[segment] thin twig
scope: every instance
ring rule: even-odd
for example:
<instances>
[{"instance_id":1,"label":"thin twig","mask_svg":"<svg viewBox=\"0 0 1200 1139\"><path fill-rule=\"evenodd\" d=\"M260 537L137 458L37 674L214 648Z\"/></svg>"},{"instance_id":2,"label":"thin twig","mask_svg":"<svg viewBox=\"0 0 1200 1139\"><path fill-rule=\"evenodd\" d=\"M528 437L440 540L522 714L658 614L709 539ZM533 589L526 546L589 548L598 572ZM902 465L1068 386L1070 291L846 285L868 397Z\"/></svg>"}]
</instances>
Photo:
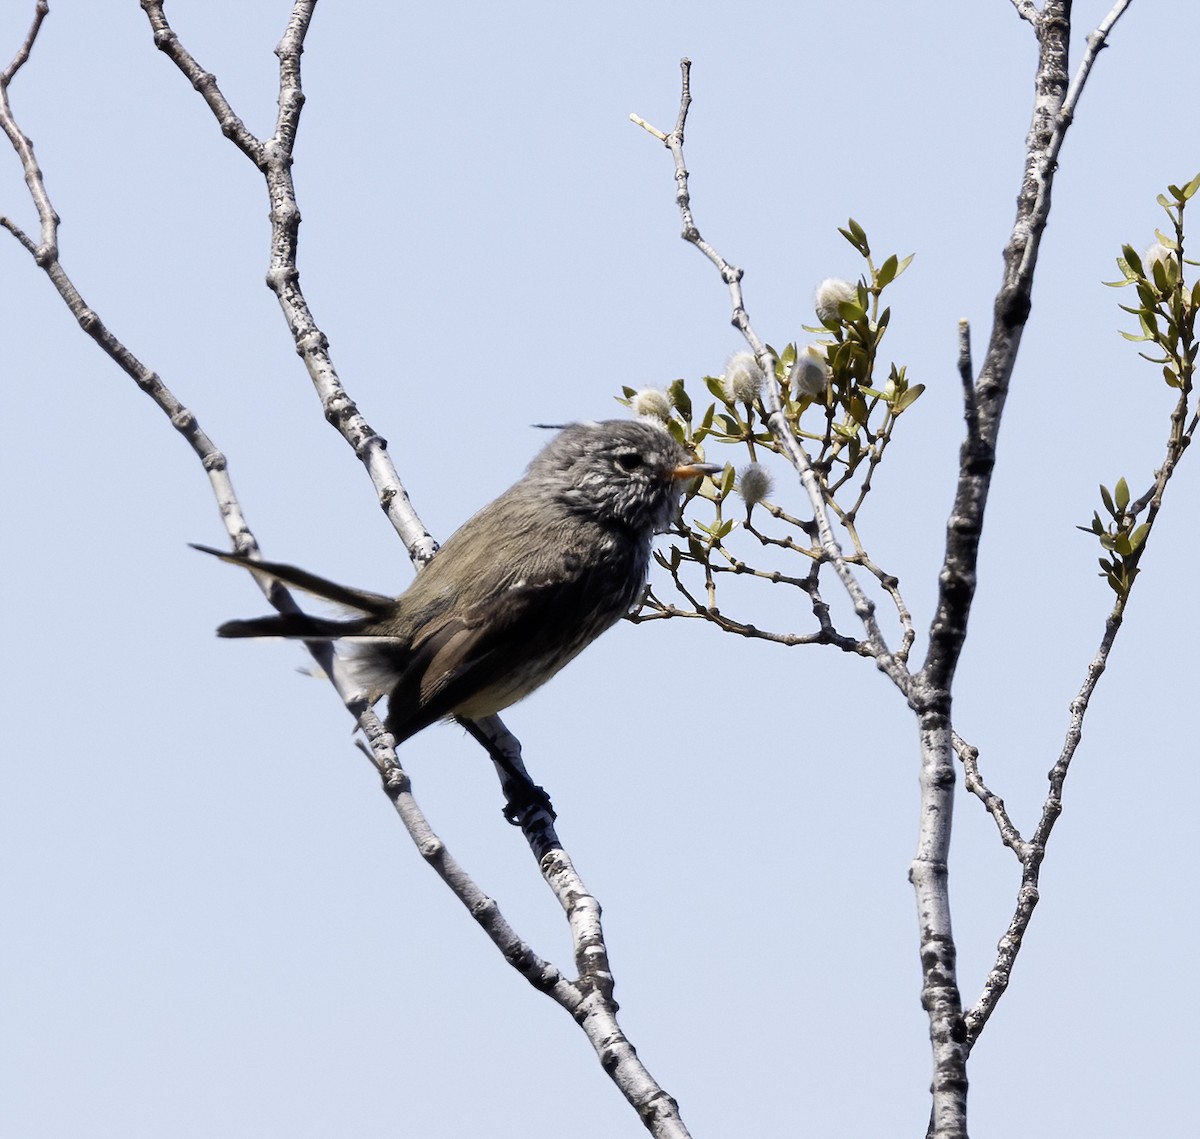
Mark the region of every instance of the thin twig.
<instances>
[{"instance_id":1,"label":"thin twig","mask_svg":"<svg viewBox=\"0 0 1200 1139\"><path fill-rule=\"evenodd\" d=\"M10 63L0 74L0 87L7 87L20 69L28 59L41 27L42 23L48 14L49 6L48 0L37 0L34 17L29 30Z\"/></svg>"},{"instance_id":2,"label":"thin twig","mask_svg":"<svg viewBox=\"0 0 1200 1139\"><path fill-rule=\"evenodd\" d=\"M974 447L978 447L979 435L978 413L970 338L970 324L965 318L958 321L958 368L963 387L964 413L968 445Z\"/></svg>"},{"instance_id":3,"label":"thin twig","mask_svg":"<svg viewBox=\"0 0 1200 1139\"><path fill-rule=\"evenodd\" d=\"M1003 799L990 790L980 774L978 749L966 743L958 734L953 733L953 745L964 767L964 785L966 790L977 797L983 804L996 823L1002 843L1011 849L1019 860L1024 862L1028 849L1028 844L1008 814Z\"/></svg>"},{"instance_id":4,"label":"thin twig","mask_svg":"<svg viewBox=\"0 0 1200 1139\"><path fill-rule=\"evenodd\" d=\"M813 507L820 543L851 601L855 612L867 633L866 642L877 665L904 693L908 690L909 673L894 659L875 617L875 605L862 588L845 558L831 526L819 478L809 457L790 429L783 414L776 385L766 384L769 427L780 451L796 470ZM681 62L681 93L675 129L669 134L659 131L637 116L630 117L668 147L674 160L677 205L682 219L681 237L697 248L716 268L729 292L734 326L740 331L752 350L764 375L775 376L776 360L751 325L741 289L743 270L731 264L701 236L692 213L684 148L686 122L691 103L690 60L684 58Z\"/></svg>"},{"instance_id":5,"label":"thin twig","mask_svg":"<svg viewBox=\"0 0 1200 1139\"><path fill-rule=\"evenodd\" d=\"M1084 718L1097 684L1106 667L1112 647L1123 621L1127 596L1118 599L1108 617L1100 645L1088 668L1081 689L1071 704L1068 730L1060 755L1048 775L1049 789L1038 824L1030 840L1019 847L1007 842L1018 854L1022 863L1022 873L1013 915L1005 933L998 943L996 959L984 982L981 994L973 1007L964 1017L968 1046L973 1046L1006 990L1034 910L1040 898L1039 886L1040 872L1050 834L1062 810L1062 791L1069 767L1081 740Z\"/></svg>"},{"instance_id":6,"label":"thin twig","mask_svg":"<svg viewBox=\"0 0 1200 1139\"><path fill-rule=\"evenodd\" d=\"M978 1037L1008 985L1039 895L1040 870L1049 838L1062 811L1065 780L1082 739L1084 721L1099 680L1104 673L1123 620L1140 561L1145 555L1168 485L1191 441L1184 427L1192 393L1190 364L1195 342L1188 336L1179 347L1179 357L1186 363L1180 377L1180 392L1170 415L1164 460L1148 493L1131 506L1131 519L1147 507L1145 536L1137 549L1124 559L1128 588L1118 595L1108 615L1098 649L1088 666L1081 686L1070 706L1067 732L1059 756L1048 774L1049 787L1039 821L1030 840L1020 847L1014 845L1022 861L1022 876L1013 915L1003 939L999 942L996 959L986 979L980 997L965 1018L969 1043ZM1177 221L1177 240L1182 265L1183 226L1181 213ZM1182 277L1176 287L1183 291Z\"/></svg>"}]
</instances>

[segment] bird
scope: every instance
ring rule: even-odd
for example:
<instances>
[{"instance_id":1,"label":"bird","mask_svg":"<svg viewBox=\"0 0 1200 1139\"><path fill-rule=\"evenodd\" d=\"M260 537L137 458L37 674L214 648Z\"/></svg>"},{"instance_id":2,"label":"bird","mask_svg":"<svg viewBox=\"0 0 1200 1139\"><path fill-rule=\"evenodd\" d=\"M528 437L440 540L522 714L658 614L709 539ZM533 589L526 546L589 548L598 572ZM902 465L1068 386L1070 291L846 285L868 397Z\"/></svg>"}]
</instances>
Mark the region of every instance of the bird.
<instances>
[{"instance_id":1,"label":"bird","mask_svg":"<svg viewBox=\"0 0 1200 1139\"><path fill-rule=\"evenodd\" d=\"M645 585L653 536L667 528L687 482L722 469L687 452L657 420L639 419L573 423L564 427L535 457L520 480L459 527L398 598L343 586L288 564L262 561L204 546L195 548L340 605L354 615L334 620L297 612L226 622L216 630L221 638L280 637L343 643L351 675L373 702L388 694L385 726L398 745L437 721L455 718L472 722L505 710L541 686L633 607Z\"/></svg>"}]
</instances>

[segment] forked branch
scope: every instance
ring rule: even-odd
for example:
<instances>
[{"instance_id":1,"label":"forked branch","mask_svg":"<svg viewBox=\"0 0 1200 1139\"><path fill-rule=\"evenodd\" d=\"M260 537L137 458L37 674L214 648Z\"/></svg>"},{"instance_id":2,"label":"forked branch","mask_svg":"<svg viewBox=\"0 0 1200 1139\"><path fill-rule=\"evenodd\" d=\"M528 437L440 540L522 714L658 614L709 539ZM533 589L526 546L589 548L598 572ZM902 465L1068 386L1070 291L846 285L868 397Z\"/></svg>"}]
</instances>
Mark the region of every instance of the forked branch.
<instances>
[{"instance_id":1,"label":"forked branch","mask_svg":"<svg viewBox=\"0 0 1200 1139\"><path fill-rule=\"evenodd\" d=\"M398 814L422 854L514 968L535 988L548 994L580 1024L607 1071L653 1134L668 1139L687 1139L675 1102L652 1078L617 1023L612 979L597 904L559 843L550 812L534 798L522 805L519 818L546 880L564 910L574 945L576 980L534 952L449 853L412 797L409 778L395 757L390 736L344 675L328 645L307 645L364 731L369 755ZM412 507L387 454L385 441L368 425L343 389L322 334L300 290L296 262L299 216L290 169L303 96L299 61L316 0L296 0L279 48L279 112L273 136L257 140L227 101L214 78L186 50L166 20L161 0L142 0L158 47L172 59L207 103L224 134L264 173L271 202L271 262L267 281L276 294L326 414L367 467L383 507L418 565L430 557L436 547ZM192 446L206 470L227 531L240 553L258 549L228 476L225 458L156 373L138 360L85 303L59 261L58 222L31 144L19 127L9 104L9 86L29 58L49 8L45 0L38 1L32 26L9 66L0 75L0 124L19 157L41 225L37 242L6 216L0 222L44 270L83 329L153 399ZM496 717L471 725L473 733L510 777L523 773L519 746ZM264 578L260 583L277 609L296 608L280 582Z\"/></svg>"}]
</instances>

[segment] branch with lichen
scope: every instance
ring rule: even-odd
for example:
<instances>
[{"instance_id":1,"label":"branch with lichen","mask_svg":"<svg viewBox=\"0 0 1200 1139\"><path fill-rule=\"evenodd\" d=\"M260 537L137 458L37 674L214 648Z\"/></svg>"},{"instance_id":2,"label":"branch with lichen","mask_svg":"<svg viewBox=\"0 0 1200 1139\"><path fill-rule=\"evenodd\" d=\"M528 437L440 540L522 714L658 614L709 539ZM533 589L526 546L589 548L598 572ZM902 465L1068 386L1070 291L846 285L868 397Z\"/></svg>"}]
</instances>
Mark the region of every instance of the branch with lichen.
<instances>
[{"instance_id":1,"label":"branch with lichen","mask_svg":"<svg viewBox=\"0 0 1200 1139\"><path fill-rule=\"evenodd\" d=\"M1200 306L1200 276L1188 284L1185 266L1198 264L1184 257L1184 214L1187 203L1200 189L1200 173L1184 186L1171 186L1157 199L1171 221L1172 234L1156 233L1156 242L1141 256L1128 244L1117 259L1123 280L1105 283L1117 288L1134 287L1139 304L1120 308L1138 318L1140 331L1121 334L1130 341L1153 344L1153 351L1138 354L1160 369L1167 387L1178 392L1169 415L1164 457L1147 490L1134 502L1125 478L1118 479L1114 489L1099 488L1106 519L1096 510L1091 525L1077 528L1098 538L1102 549L1101 572L1115 596L1097 649L1069 709L1068 727L1060 753L1048 775L1048 792L1032 836L1026 841L1007 815L1002 801L989 790L980 775L977 750L956 740L966 775L966 788L981 799L996 822L1003 842L1015 852L1023 867L1014 911L978 1000L965 1017L969 1045L977 1039L1005 991L1039 897L1040 870L1050 836L1063 807L1063 786L1082 738L1085 717L1116 640L1169 482L1194 436L1199 414L1194 405L1196 356L1200 351L1195 325Z\"/></svg>"},{"instance_id":2,"label":"branch with lichen","mask_svg":"<svg viewBox=\"0 0 1200 1139\"><path fill-rule=\"evenodd\" d=\"M1058 154L1094 61L1129 0L1120 0L1091 35L1073 81L1067 77L1071 6L1063 0L1047 0L1041 10L1027 0L1013 0L1019 15L1034 26L1039 48L1034 113L1026 144L1025 174L984 364L975 378L967 322L960 323L958 368L963 382L966 431L926 659L915 676L906 667L912 627L896 584L871 564L859 536L857 520L906 397L907 378L895 365L884 390L862 383L871 373L889 312L878 313L878 294L904 266L894 257L875 270L865 234L853 221L843 233L868 260L868 271L855 287L841 281L826 291L822 325L834 337L823 349L827 368L823 424L803 422L789 401L820 394L821 384L803 385L795 343L779 354L755 334L740 289L743 274L702 238L693 216L683 149L690 98L690 63L682 62L682 90L676 126L669 134L631 116L672 151L683 238L697 247L717 269L730 293L734 323L751 347L751 356L731 362L723 378L707 382L723 411L710 407L694 430L690 403L679 380L666 392L664 417L687 441L744 444L752 463L737 481L730 466L698 496L713 504L712 515L696 521L694 506L678 529L685 542L663 560L695 612L711 608L721 574L744 572L751 559L726 550L736 521L725 516L723 504L735 486L753 486L741 532L762 545L833 565L866 631L855 641L892 677L919 718L921 806L917 851L910 871L920 919L923 1004L928 1014L934 1065L930 1136L966 1135L966 1062L970 1047L958 981L947 883L956 747L967 765L967 786L987 804L1005 840L1027 867L1040 865L1042 828L1027 843L978 771L978 753L954 734L950 716L951 690L974 596L978 551L1002 414L1026 318L1041 237L1046 224ZM766 500L770 479L754 470L763 447L786 457L800 477L814 515L783 537L764 532L750 521L754 506ZM874 606L853 571L856 564L871 568L897 607L905 637L899 651L891 652L875 618ZM703 573L707 605L680 585L679 564L692 561ZM1131 534L1109 534L1111 549L1139 554ZM1037 894L1023 883L1021 903L1030 914ZM834 520L856 553L848 556L833 533ZM803 589L814 577L792 574L786 583ZM876 432L868 424L880 403L886 411ZM1179 416L1177 434L1185 447L1192 435ZM626 390L635 407L641 394Z\"/></svg>"},{"instance_id":3,"label":"branch with lichen","mask_svg":"<svg viewBox=\"0 0 1200 1139\"><path fill-rule=\"evenodd\" d=\"M687 1139L676 1103L652 1078L618 1024L599 905L583 883L555 834L548 805L536 796L513 800L514 772L523 777L519 746L497 717L463 725L491 753L547 883L563 906L575 951L576 979L535 953L451 855L413 799L409 777L396 758L391 739L362 696L346 681L329 644L305 643L356 719L367 743L364 749L382 778L384 789L418 849L513 967L534 987L550 996L582 1026L606 1070L652 1133L665 1139ZM271 263L268 276L328 418L350 444L370 474L382 506L418 564L432 556L435 545L412 508L387 454L385 441L367 424L343 389L322 334L300 290L296 262L299 216L290 170L303 97L299 59L316 0L296 0L279 47L279 114L273 136L259 140L243 125L212 76L186 50L165 19L161 0L142 0L158 46L179 67L209 106L226 136L263 172L271 202ZM9 102L9 87L29 58L49 9L46 0L38 0L31 29L0 79L0 125L18 155L41 225L37 241L6 215L0 222L44 270L83 329L154 400L189 443L204 465L229 535L240 552L252 553L258 548L229 479L225 458L160 378L132 354L83 300L59 260L57 218L31 143L18 126ZM294 601L278 581L256 575L270 602L281 611L296 610Z\"/></svg>"},{"instance_id":4,"label":"branch with lichen","mask_svg":"<svg viewBox=\"0 0 1200 1139\"><path fill-rule=\"evenodd\" d=\"M1067 75L1072 18L1067 0L1047 0L1041 8L1015 0L1018 13L1034 27L1038 50L1034 110L1026 141L1024 176L1012 232L1005 247L1003 281L996 297L990 338L978 378L971 377L969 330L960 324L959 366L964 385L964 415L968 429L961 450L954 504L948 524L935 613L930 625L928 652L913 685L912 703L921 720L921 829L911 873L921 918L922 1000L930 1016L930 1036L934 1052L933 1103L929 1131L934 1136L966 1135L966 1062L971 1040L957 981L947 876L953 802L955 738L950 714L952 685L964 643L976 585L979 546L995 462L999 428L1030 304L1036 262L1051 203L1051 192L1061 147L1092 65L1129 0L1121 0L1091 35L1073 80ZM1003 835L1016 842L1016 830L1006 830L1002 803L989 792L987 800ZM969 781L979 794L985 786L977 772ZM1023 890L1022 903L1032 913L1033 896Z\"/></svg>"}]
</instances>

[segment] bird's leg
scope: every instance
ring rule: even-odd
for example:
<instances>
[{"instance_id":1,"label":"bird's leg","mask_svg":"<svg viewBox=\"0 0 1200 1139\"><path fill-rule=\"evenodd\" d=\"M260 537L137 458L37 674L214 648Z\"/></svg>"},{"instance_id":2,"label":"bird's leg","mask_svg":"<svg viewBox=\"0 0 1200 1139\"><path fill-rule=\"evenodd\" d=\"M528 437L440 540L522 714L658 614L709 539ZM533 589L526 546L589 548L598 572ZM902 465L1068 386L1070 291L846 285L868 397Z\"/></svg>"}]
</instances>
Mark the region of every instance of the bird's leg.
<instances>
[{"instance_id":1,"label":"bird's leg","mask_svg":"<svg viewBox=\"0 0 1200 1139\"><path fill-rule=\"evenodd\" d=\"M538 825L537 816L544 815L544 825L549 831L550 842L546 846L558 845L550 825L556 817L549 794L539 785L535 784L524 766L519 743L496 716L477 721L457 716L456 721L488 752L497 771L505 798L504 815L508 821L529 833L530 828Z\"/></svg>"}]
</instances>

